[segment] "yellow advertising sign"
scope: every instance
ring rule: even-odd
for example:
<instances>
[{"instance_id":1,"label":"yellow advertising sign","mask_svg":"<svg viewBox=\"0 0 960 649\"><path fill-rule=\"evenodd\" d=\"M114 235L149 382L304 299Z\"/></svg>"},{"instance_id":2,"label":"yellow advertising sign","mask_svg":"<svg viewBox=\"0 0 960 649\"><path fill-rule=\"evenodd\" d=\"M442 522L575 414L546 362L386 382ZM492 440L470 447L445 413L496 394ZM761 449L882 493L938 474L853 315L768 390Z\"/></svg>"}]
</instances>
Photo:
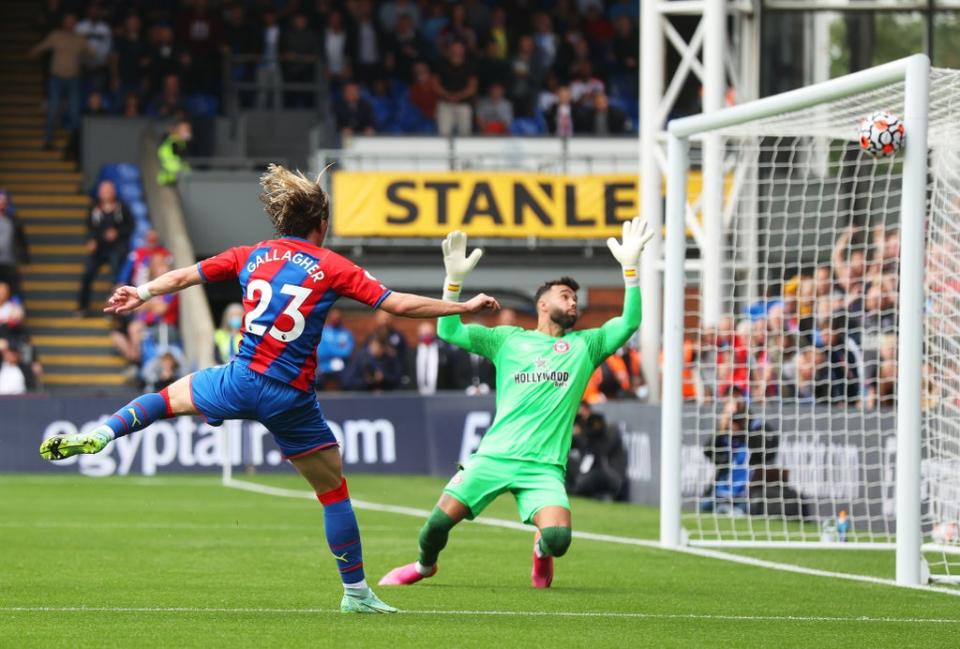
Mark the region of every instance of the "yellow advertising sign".
<instances>
[{"instance_id":1,"label":"yellow advertising sign","mask_svg":"<svg viewBox=\"0 0 960 649\"><path fill-rule=\"evenodd\" d=\"M441 237L458 228L473 236L520 238L532 236L544 238L605 238L620 233L622 222L636 216L640 210L637 175L556 175L509 172L340 172L333 177L333 232L339 236ZM700 178L691 174L688 189L691 202L700 193Z\"/></svg>"}]
</instances>

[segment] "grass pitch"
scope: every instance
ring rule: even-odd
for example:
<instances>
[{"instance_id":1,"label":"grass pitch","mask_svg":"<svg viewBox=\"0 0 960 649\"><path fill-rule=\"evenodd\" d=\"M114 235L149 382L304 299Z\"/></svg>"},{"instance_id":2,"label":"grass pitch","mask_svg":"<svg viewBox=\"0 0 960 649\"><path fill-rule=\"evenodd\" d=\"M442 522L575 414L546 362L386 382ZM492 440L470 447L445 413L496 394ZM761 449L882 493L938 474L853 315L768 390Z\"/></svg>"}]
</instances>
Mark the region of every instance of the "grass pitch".
<instances>
[{"instance_id":1,"label":"grass pitch","mask_svg":"<svg viewBox=\"0 0 960 649\"><path fill-rule=\"evenodd\" d=\"M455 528L436 577L409 588L375 588L383 599L405 611L395 616L345 616L336 611L342 591L322 533L322 511L318 503L225 489L215 477L89 478L0 475L0 647L37 647L473 647L957 647L960 643L960 597L776 571L649 548L575 539L568 555L558 561L554 587L538 592L529 587L531 535L521 531L470 524ZM393 566L414 560L420 520L412 516L358 510L363 537L367 578L373 584ZM575 529L647 539L656 538L656 510L576 500L573 507ZM426 478L353 475L350 488L355 499L430 510L444 482ZM812 554L796 561L825 569L892 574L892 554L844 552ZM502 497L484 515L516 521L512 500ZM256 477L263 484L300 489L306 487L297 476ZM777 562L805 553L765 550L754 555Z\"/></svg>"}]
</instances>

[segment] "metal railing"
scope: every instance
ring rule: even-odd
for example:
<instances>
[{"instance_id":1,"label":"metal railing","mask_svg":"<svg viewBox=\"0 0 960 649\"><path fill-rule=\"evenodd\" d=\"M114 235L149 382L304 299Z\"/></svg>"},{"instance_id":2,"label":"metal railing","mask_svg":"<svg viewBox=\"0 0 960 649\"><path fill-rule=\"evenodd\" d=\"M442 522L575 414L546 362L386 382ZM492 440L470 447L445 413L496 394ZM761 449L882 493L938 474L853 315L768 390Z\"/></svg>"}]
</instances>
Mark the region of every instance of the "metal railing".
<instances>
[{"instance_id":1,"label":"metal railing","mask_svg":"<svg viewBox=\"0 0 960 649\"><path fill-rule=\"evenodd\" d=\"M319 113L324 111L329 98L329 86L323 71L323 66L319 58L313 61L278 60L262 78L258 79L258 71L261 67L262 56L250 54L227 54L222 59L222 78L223 86L224 114L233 118L244 108L270 109L276 111L292 108L306 108L315 110ZM288 81L284 79L284 67L288 64L294 64L312 67L312 79L308 81ZM287 105L291 93L300 93L311 98L312 106L299 106ZM251 99L252 106L245 106L242 98Z\"/></svg>"},{"instance_id":2,"label":"metal railing","mask_svg":"<svg viewBox=\"0 0 960 649\"><path fill-rule=\"evenodd\" d=\"M272 163L289 166L289 159L272 156L248 157L244 156L191 156L183 158L194 170L225 171L233 171L262 170Z\"/></svg>"}]
</instances>

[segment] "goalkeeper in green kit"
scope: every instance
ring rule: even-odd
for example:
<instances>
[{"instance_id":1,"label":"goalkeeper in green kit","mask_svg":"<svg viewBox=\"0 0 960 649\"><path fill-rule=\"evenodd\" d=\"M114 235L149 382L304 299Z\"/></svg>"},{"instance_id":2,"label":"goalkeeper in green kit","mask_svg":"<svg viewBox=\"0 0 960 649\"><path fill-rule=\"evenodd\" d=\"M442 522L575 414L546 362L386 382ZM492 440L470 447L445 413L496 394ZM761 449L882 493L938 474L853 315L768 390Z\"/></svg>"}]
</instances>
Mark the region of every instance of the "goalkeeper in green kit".
<instances>
[{"instance_id":1,"label":"goalkeeper in green kit","mask_svg":"<svg viewBox=\"0 0 960 649\"><path fill-rule=\"evenodd\" d=\"M488 358L496 367L496 417L476 451L446 486L438 503L419 534L420 560L394 569L379 581L380 585L409 585L436 574L438 555L445 546L451 529L464 518L474 519L501 493L513 493L522 521L536 526L531 579L534 588L549 588L553 577L553 557L563 556L571 542L571 513L563 479L571 441L574 419L590 375L605 359L623 345L641 324L641 308L638 266L643 247L653 235L641 218L624 223L622 243L610 238L607 245L624 270L625 295L622 315L593 330L570 331L577 319L577 282L567 277L547 282L536 291L537 328L533 331L511 326L489 328L474 324L463 325L458 315L439 318L438 337L465 350ZM444 300L458 300L464 280L483 254L479 249L466 256L466 234L453 231L443 243L445 269Z\"/></svg>"}]
</instances>

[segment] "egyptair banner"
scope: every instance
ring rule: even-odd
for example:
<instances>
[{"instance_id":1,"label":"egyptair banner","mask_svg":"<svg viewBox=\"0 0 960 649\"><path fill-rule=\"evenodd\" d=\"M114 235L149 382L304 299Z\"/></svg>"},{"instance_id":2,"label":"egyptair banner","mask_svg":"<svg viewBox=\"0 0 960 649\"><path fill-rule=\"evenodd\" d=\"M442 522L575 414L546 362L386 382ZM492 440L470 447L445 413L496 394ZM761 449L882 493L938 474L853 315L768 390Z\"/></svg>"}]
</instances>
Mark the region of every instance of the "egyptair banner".
<instances>
[{"instance_id":1,"label":"egyptair banner","mask_svg":"<svg viewBox=\"0 0 960 649\"><path fill-rule=\"evenodd\" d=\"M532 236L563 239L604 238L620 234L622 222L639 215L638 176L630 174L594 175L560 175L505 172L360 172L339 171L333 178L333 232L339 236L440 237L457 228L473 236L524 238ZM700 176L691 174L688 189L689 200L694 201L702 189Z\"/></svg>"}]
</instances>

